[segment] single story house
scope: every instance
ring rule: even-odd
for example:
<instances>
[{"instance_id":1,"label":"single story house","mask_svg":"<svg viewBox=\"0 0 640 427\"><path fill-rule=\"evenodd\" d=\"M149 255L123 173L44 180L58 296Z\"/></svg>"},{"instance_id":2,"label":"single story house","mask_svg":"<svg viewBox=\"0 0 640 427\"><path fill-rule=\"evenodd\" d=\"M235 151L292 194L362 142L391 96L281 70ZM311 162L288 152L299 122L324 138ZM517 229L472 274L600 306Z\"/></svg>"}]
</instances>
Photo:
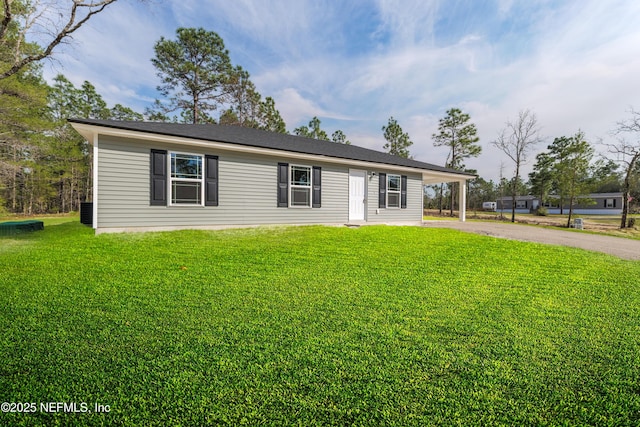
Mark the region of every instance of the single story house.
<instances>
[{"instance_id":1,"label":"single story house","mask_svg":"<svg viewBox=\"0 0 640 427\"><path fill-rule=\"evenodd\" d=\"M166 230L193 228L217 228L271 224L421 224L423 212L423 185L442 182L459 182L463 189L460 193L460 206L465 206L466 181L475 177L471 174L360 147L234 126L208 125L80 119L71 119L70 123L93 146L93 196L90 222L97 233L108 232ZM461 209L460 220L465 221L465 210Z\"/></svg>"},{"instance_id":2,"label":"single story house","mask_svg":"<svg viewBox=\"0 0 640 427\"><path fill-rule=\"evenodd\" d=\"M592 215L621 215L623 204L623 192L615 192L613 193L594 193L584 196L579 196L573 207L573 214ZM552 195L548 197L549 201L541 205L539 197L530 195L526 196L516 196L516 213L532 213L540 206L546 207L548 214L561 214L560 202L558 197ZM513 200L511 196L498 198L497 203L497 211L511 212ZM562 213L568 214L569 210L569 205L568 200L564 200L562 208Z\"/></svg>"}]
</instances>

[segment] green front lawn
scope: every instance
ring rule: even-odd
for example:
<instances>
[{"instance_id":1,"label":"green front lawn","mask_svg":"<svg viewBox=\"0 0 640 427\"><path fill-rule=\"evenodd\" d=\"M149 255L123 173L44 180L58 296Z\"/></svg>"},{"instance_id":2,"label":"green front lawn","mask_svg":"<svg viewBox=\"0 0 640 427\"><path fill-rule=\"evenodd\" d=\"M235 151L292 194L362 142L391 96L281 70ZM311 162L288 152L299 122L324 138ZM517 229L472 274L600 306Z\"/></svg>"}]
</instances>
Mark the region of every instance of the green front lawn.
<instances>
[{"instance_id":1,"label":"green front lawn","mask_svg":"<svg viewBox=\"0 0 640 427\"><path fill-rule=\"evenodd\" d=\"M0 425L369 425L592 425L631 426L640 424L640 264L580 250L497 239L442 229L373 226L360 228L302 227L112 235L97 235L74 220L47 219L44 231L0 240L0 397L3 402L37 403L36 413L0 413ZM46 414L39 405L45 402L85 403L89 412ZM109 413L93 413L95 404L108 405Z\"/></svg>"}]
</instances>

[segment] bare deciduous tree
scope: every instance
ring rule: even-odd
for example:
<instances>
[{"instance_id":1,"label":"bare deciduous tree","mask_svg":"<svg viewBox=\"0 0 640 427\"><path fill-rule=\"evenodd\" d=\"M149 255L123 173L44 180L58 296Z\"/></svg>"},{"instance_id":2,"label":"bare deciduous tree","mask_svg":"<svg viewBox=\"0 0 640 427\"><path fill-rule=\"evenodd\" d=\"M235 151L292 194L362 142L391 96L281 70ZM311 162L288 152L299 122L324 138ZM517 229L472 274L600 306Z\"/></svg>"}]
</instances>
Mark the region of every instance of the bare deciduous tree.
<instances>
[{"instance_id":1,"label":"bare deciduous tree","mask_svg":"<svg viewBox=\"0 0 640 427\"><path fill-rule=\"evenodd\" d=\"M621 218L620 229L627 228L627 219L629 211L629 204L632 176L637 169L636 166L640 161L640 112L630 108L631 117L617 123L617 127L612 133L618 137L618 143L605 144L609 153L613 154L617 157L611 160L624 164L623 200L623 209ZM621 136L631 134L635 141L629 141Z\"/></svg>"},{"instance_id":2,"label":"bare deciduous tree","mask_svg":"<svg viewBox=\"0 0 640 427\"><path fill-rule=\"evenodd\" d=\"M541 141L540 130L536 115L529 110L522 110L515 121L507 121L506 126L499 134L496 140L491 143L505 153L515 164L515 172L511 191L512 199L512 215L511 222L515 222L515 213L517 190L517 184L519 180L520 169L522 165L526 164L529 152L535 145Z\"/></svg>"},{"instance_id":3,"label":"bare deciduous tree","mask_svg":"<svg viewBox=\"0 0 640 427\"><path fill-rule=\"evenodd\" d=\"M37 0L30 2L19 0L0 0L3 15L0 21L0 51L2 55L2 68L0 68L0 81L16 74L27 66L50 56L55 48L67 39L93 16L101 12L108 6L118 0ZM40 49L26 48L28 35L37 35L38 39L46 39Z\"/></svg>"}]
</instances>

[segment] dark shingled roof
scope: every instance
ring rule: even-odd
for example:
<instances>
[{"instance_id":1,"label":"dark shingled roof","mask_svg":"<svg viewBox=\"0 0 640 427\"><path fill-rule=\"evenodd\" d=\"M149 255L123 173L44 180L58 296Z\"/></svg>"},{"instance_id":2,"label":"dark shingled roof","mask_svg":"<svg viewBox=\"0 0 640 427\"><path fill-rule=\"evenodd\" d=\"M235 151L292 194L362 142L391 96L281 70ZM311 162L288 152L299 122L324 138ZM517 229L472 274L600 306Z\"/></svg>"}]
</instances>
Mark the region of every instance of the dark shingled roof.
<instances>
[{"instance_id":1,"label":"dark shingled roof","mask_svg":"<svg viewBox=\"0 0 640 427\"><path fill-rule=\"evenodd\" d=\"M237 126L205 124L187 124L87 119L68 119L72 123L84 124L119 129L216 142L263 148L345 159L379 163L469 176L474 178L473 174L401 157L361 147L278 133Z\"/></svg>"}]
</instances>

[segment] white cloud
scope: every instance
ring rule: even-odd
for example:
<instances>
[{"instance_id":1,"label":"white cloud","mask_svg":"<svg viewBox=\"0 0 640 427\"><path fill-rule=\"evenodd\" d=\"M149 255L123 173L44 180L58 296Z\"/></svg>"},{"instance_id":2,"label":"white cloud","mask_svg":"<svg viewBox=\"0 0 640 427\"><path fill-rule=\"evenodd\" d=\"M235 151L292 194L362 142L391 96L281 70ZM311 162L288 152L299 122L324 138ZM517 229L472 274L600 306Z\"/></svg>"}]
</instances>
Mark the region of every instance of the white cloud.
<instances>
[{"instance_id":1,"label":"white cloud","mask_svg":"<svg viewBox=\"0 0 640 427\"><path fill-rule=\"evenodd\" d=\"M378 6L381 22L378 32L378 37L383 37L388 36L391 46L405 46L415 44L425 44L430 45L433 41L433 28L437 19L438 5L438 1L408 0L378 0Z\"/></svg>"},{"instance_id":2,"label":"white cloud","mask_svg":"<svg viewBox=\"0 0 640 427\"><path fill-rule=\"evenodd\" d=\"M301 96L299 92L293 88L286 88L277 94L275 98L277 107L286 123L293 123L306 122L311 118L315 116L322 116L326 113L312 101Z\"/></svg>"},{"instance_id":3,"label":"white cloud","mask_svg":"<svg viewBox=\"0 0 640 427\"><path fill-rule=\"evenodd\" d=\"M343 129L352 143L380 150L384 143L381 128L392 114L415 143L411 153L421 160L443 165L447 150L432 147L431 135L448 108L457 107L470 114L479 131L484 150L480 158L465 162L486 178L497 179L502 160L507 166L505 174L510 173L510 163L490 144L507 119L515 117L520 109L530 109L537 114L545 135L551 138L584 130L589 138L603 137L640 97L640 26L640 2L594 0L550 2L515 2L508 0L462 2L379 0L354 4L295 0L272 2L245 0L185 0L178 2L120 2L94 18L76 36L76 43L57 54L58 64L44 69L48 79L60 71L77 85L89 79L111 105L118 102L142 110L155 96L156 76L151 61L154 43L162 36L173 38L177 26L200 27L220 33L235 62L248 70L262 95L273 97L290 130L318 115L328 125Z\"/></svg>"},{"instance_id":4,"label":"white cloud","mask_svg":"<svg viewBox=\"0 0 640 427\"><path fill-rule=\"evenodd\" d=\"M498 6L497 8L500 19L504 19L508 17L510 11L511 11L513 4L513 0L497 0Z\"/></svg>"}]
</instances>

